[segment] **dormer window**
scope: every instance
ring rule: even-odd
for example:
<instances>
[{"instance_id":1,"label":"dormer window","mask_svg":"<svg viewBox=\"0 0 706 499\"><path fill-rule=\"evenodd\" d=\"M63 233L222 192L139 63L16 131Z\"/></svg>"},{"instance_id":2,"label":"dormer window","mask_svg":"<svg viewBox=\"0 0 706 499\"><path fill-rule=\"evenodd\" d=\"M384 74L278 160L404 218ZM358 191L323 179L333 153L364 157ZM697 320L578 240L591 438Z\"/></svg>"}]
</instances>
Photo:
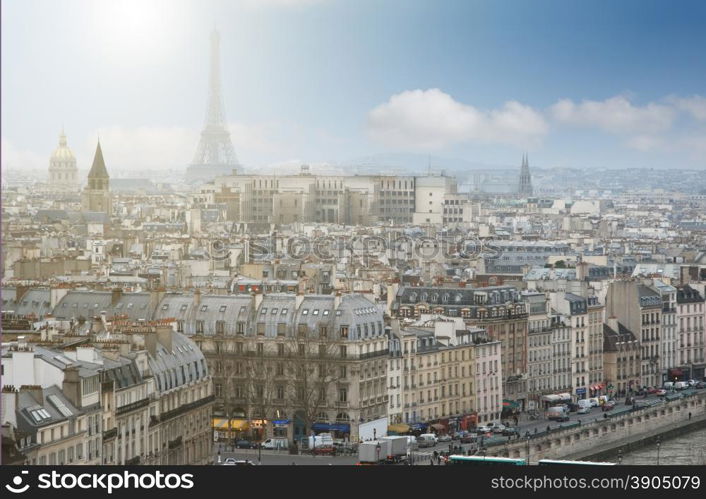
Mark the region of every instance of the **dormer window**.
<instances>
[{"instance_id":1,"label":"dormer window","mask_svg":"<svg viewBox=\"0 0 706 499\"><path fill-rule=\"evenodd\" d=\"M208 305L202 305L201 309L199 310L202 312L206 312L208 308Z\"/></svg>"}]
</instances>

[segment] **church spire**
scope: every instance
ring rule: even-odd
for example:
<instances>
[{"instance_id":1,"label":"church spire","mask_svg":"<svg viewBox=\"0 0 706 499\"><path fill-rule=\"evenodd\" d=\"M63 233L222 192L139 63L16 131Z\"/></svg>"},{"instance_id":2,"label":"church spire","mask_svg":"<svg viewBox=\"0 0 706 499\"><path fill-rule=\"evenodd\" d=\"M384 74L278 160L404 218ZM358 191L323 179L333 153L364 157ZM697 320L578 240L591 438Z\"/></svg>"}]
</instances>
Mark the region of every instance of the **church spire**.
<instances>
[{"instance_id":1,"label":"church spire","mask_svg":"<svg viewBox=\"0 0 706 499\"><path fill-rule=\"evenodd\" d=\"M90 172L89 170L88 178L95 178L108 179L109 177L104 161L101 146L98 139L97 148L94 157L93 163Z\"/></svg>"},{"instance_id":2,"label":"church spire","mask_svg":"<svg viewBox=\"0 0 706 499\"><path fill-rule=\"evenodd\" d=\"M521 196L532 196L533 192L531 181L531 177L529 169L528 158L527 153L524 153L523 156L520 175L518 190L518 194Z\"/></svg>"}]
</instances>

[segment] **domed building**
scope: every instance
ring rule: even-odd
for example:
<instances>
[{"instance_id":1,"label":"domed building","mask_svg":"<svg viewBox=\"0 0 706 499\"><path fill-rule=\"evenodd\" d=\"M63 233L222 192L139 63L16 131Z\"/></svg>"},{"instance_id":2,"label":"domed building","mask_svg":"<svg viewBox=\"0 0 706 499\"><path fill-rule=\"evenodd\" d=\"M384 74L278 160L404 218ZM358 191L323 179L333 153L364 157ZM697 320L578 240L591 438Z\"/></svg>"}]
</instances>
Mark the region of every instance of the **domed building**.
<instances>
[{"instance_id":1,"label":"domed building","mask_svg":"<svg viewBox=\"0 0 706 499\"><path fill-rule=\"evenodd\" d=\"M78 178L78 171L74 154L67 145L66 137L62 129L59 140L59 145L50 157L49 174L49 182L52 187L64 190L74 190L78 191L79 187Z\"/></svg>"}]
</instances>

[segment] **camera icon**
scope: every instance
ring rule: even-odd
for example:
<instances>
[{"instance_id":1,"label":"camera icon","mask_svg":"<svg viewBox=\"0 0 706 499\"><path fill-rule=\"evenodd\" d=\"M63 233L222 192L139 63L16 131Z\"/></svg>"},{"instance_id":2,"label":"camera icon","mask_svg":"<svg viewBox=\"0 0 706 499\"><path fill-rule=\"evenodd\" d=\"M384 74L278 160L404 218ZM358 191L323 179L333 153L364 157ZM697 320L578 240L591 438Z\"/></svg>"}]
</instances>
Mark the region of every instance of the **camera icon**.
<instances>
[{"instance_id":1,"label":"camera icon","mask_svg":"<svg viewBox=\"0 0 706 499\"><path fill-rule=\"evenodd\" d=\"M12 479L12 484L6 484L6 489L13 493L24 493L29 489L30 485L28 484L21 486L23 482L23 478L21 475L27 475L29 472L26 470L22 470L20 475L16 476Z\"/></svg>"}]
</instances>

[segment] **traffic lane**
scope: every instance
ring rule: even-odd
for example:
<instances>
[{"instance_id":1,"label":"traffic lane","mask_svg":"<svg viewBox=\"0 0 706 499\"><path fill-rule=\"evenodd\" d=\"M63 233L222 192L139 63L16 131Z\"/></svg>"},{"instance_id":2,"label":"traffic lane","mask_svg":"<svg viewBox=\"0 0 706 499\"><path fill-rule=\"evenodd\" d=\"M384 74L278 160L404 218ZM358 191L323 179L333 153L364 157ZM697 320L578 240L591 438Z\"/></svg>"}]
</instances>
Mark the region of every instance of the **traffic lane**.
<instances>
[{"instance_id":1,"label":"traffic lane","mask_svg":"<svg viewBox=\"0 0 706 499\"><path fill-rule=\"evenodd\" d=\"M278 454L273 451L264 452L263 450L261 457L260 465L355 465L357 462L357 456L326 456L320 455L316 456L306 455L291 455L285 452ZM238 449L236 452L221 452L221 461L225 461L226 458L231 457L237 460L248 460L257 465L259 456L257 450L243 449ZM218 465L218 454L214 458L214 464Z\"/></svg>"}]
</instances>

